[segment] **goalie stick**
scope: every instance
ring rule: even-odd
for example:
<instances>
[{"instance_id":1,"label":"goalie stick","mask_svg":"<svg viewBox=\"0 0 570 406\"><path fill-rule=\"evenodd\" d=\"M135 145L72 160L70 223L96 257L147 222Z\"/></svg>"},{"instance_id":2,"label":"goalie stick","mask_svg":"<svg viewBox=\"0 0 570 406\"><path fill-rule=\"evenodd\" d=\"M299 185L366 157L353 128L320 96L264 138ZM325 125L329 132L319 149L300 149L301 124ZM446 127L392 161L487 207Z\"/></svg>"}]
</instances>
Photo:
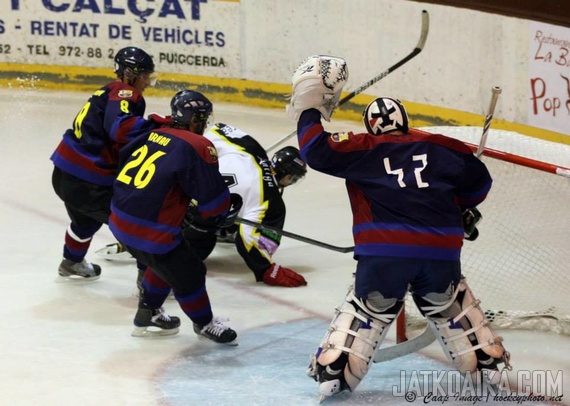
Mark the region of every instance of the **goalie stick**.
<instances>
[{"instance_id":1,"label":"goalie stick","mask_svg":"<svg viewBox=\"0 0 570 406\"><path fill-rule=\"evenodd\" d=\"M435 341L436 339L429 325L427 325L424 331L420 335L401 343L392 346L379 348L375 354L373 359L374 363L384 362L416 352L426 347Z\"/></svg>"},{"instance_id":2,"label":"goalie stick","mask_svg":"<svg viewBox=\"0 0 570 406\"><path fill-rule=\"evenodd\" d=\"M411 53L387 69L360 86L338 101L337 107L347 102L357 95L361 93L368 88L382 79L389 74L394 71L417 55L422 51L428 36L429 28L429 15L427 10L422 10L422 23L420 37L416 46ZM265 151L269 152L296 135L297 131L295 130L268 147Z\"/></svg>"},{"instance_id":3,"label":"goalie stick","mask_svg":"<svg viewBox=\"0 0 570 406\"><path fill-rule=\"evenodd\" d=\"M283 236L303 242L323 248L338 252L345 253L354 252L354 246L348 247L341 247L332 245L312 239L296 234L274 227L254 222L243 218L237 217L235 222L239 224L243 224L261 229L271 231Z\"/></svg>"}]
</instances>

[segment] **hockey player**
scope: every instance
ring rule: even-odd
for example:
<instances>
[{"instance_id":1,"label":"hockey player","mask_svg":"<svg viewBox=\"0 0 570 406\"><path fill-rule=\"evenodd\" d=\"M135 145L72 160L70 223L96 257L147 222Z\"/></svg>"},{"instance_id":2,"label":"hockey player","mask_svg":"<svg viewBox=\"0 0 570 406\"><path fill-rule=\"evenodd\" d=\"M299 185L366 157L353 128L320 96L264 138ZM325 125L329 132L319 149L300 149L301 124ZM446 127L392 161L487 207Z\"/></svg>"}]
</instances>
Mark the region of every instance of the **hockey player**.
<instances>
[{"instance_id":1,"label":"hockey player","mask_svg":"<svg viewBox=\"0 0 570 406\"><path fill-rule=\"evenodd\" d=\"M146 105L142 94L148 86L154 85L155 78L154 73L155 68L152 58L142 49L135 47L127 47L118 51L114 59L114 72L117 76L117 80L106 85L94 92L75 118L70 129L64 133L63 138L51 157L54 167L52 178L53 187L56 193L63 201L71 222L66 231L63 258L58 270L59 275L64 278L94 280L99 278L101 271L100 266L86 262L85 257L93 236L108 220L112 190L112 184L117 174L118 152L130 139L111 136L109 132L116 118L123 114L144 115Z\"/></svg>"},{"instance_id":2,"label":"hockey player","mask_svg":"<svg viewBox=\"0 0 570 406\"><path fill-rule=\"evenodd\" d=\"M234 127L219 123L210 128L204 135L214 144L218 152L220 171L231 191L240 195L243 199L243 205L238 216L248 220L282 229L285 221L286 209L282 194L284 188L293 184L306 175L306 164L300 157L298 149L290 146L277 151L270 162L264 149L253 137ZM241 224L221 231L229 238L229 242L234 242L238 252L255 276L256 280L273 286L296 287L307 285L304 278L293 270L279 265L273 261L272 256L279 247L281 236L275 233ZM216 246L216 235L203 233L190 228L184 234L202 259L206 258Z\"/></svg>"},{"instance_id":3,"label":"hockey player","mask_svg":"<svg viewBox=\"0 0 570 406\"><path fill-rule=\"evenodd\" d=\"M297 148L290 146L283 148L276 152L270 161L262 146L252 137L241 130L219 122L207 130L204 135L213 143L217 150L220 171L231 191L240 195L244 202L238 216L248 220L279 228L284 228L286 208L282 195L283 189L295 183L306 175L306 163L301 159ZM258 280L272 286L297 287L307 285L306 281L301 275L290 269L276 264L271 258L280 245L281 235L241 224L237 224L216 233L201 231L195 228L185 228L184 235L200 258L204 260L210 255L218 241L226 242L235 244L238 252ZM117 242L97 251L104 258L112 260L121 260L130 258L130 254ZM145 270L140 268L137 282L139 289Z\"/></svg>"},{"instance_id":4,"label":"hockey player","mask_svg":"<svg viewBox=\"0 0 570 406\"><path fill-rule=\"evenodd\" d=\"M164 118L162 126L157 126L157 120L149 121L137 116L121 116L110 131L113 136L139 135L122 150L118 176L114 183L109 226L114 235L136 259L148 265L142 283L142 293L134 320L133 336L168 335L177 333L180 322L179 318L166 315L162 306L171 288L181 308L192 321L195 333L219 343L235 345L237 334L213 314L205 284L206 268L182 236L182 223L189 205L194 206L192 226L214 231L233 224L241 205L241 197L229 192L219 171L216 149L211 142L202 136L213 109L211 102L200 92L185 90L177 93L171 101L172 116Z\"/></svg>"},{"instance_id":5,"label":"hockey player","mask_svg":"<svg viewBox=\"0 0 570 406\"><path fill-rule=\"evenodd\" d=\"M475 377L498 378L498 364L503 362L508 369L509 355L501 344L502 338L495 335L461 273L460 254L464 237L476 237L475 226L481 214L474 208L483 201L491 187L492 180L486 167L463 142L440 135L427 133L409 128L406 110L398 100L385 97L377 98L366 107L363 118L367 133L328 133L322 126L321 117L328 121L349 75L346 64L342 58L315 56L307 59L294 73L292 98L287 110L289 117L298 121L298 140L302 156L310 167L327 174L345 179L353 214L356 268L355 283L340 307L311 362L308 374L319 382L320 400L346 389L353 391L364 377L389 327L400 311L409 286L415 302L433 329L452 365L464 373L473 373Z\"/></svg>"}]
</instances>

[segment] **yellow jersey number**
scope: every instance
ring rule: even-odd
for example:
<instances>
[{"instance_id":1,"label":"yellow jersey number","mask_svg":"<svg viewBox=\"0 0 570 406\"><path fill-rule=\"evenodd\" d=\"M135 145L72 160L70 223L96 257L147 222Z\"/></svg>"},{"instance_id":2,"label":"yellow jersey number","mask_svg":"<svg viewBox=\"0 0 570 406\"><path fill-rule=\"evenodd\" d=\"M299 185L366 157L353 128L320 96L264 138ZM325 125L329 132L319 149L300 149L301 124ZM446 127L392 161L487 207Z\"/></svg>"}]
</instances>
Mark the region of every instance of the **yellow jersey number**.
<instances>
[{"instance_id":1,"label":"yellow jersey number","mask_svg":"<svg viewBox=\"0 0 570 406\"><path fill-rule=\"evenodd\" d=\"M82 139L82 129L81 131L82 124L91 106L91 102L88 101L82 108L75 118L73 126L74 126L74 133L77 139ZM128 114L129 112L129 102L126 100L120 100L120 109L123 113ZM94 93L93 96L99 96L105 92L100 90Z\"/></svg>"},{"instance_id":2,"label":"yellow jersey number","mask_svg":"<svg viewBox=\"0 0 570 406\"><path fill-rule=\"evenodd\" d=\"M116 179L126 184L133 183L136 188L141 189L148 185L155 173L156 169L154 162L159 158L166 154L164 151L158 151L147 157L148 153L148 146L145 145L133 152L132 156L134 159L126 163ZM126 173L132 170L134 170L137 168L134 178Z\"/></svg>"}]
</instances>

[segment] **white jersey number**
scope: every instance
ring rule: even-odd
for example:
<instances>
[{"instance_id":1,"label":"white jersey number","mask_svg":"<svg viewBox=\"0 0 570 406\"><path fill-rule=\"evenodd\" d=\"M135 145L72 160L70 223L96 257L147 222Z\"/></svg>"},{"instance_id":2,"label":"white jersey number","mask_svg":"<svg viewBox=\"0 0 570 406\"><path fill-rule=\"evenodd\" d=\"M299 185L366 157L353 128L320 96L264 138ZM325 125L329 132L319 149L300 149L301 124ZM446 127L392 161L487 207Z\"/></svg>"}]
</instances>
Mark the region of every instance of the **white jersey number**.
<instances>
[{"instance_id":1,"label":"white jersey number","mask_svg":"<svg viewBox=\"0 0 570 406\"><path fill-rule=\"evenodd\" d=\"M421 167L417 167L414 169L414 173L418 189L419 188L424 188L429 187L429 183L424 181L421 177L421 173L427 166L427 154L422 154L420 155L413 155L412 158L413 161L420 161L422 165ZM405 188L407 186L403 179L404 179L404 171L402 168L398 168L392 169L389 158L387 157L383 160L386 173L397 176L397 180L400 187Z\"/></svg>"},{"instance_id":2,"label":"white jersey number","mask_svg":"<svg viewBox=\"0 0 570 406\"><path fill-rule=\"evenodd\" d=\"M229 188L230 188L238 184L236 175L234 174L222 173L222 177L226 186Z\"/></svg>"}]
</instances>

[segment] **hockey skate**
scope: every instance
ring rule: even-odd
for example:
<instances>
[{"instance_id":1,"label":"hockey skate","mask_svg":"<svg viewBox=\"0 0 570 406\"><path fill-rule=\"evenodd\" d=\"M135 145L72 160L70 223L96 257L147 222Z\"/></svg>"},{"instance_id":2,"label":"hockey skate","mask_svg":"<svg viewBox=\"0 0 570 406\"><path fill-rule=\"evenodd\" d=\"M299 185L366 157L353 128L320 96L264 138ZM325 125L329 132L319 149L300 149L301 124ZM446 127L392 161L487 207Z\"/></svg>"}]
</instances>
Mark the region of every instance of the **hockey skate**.
<instances>
[{"instance_id":1,"label":"hockey skate","mask_svg":"<svg viewBox=\"0 0 570 406\"><path fill-rule=\"evenodd\" d=\"M476 350L477 358L477 370L472 373L475 384L483 388L488 387L495 393L499 393L502 376L503 371L511 371L512 367L510 363L510 353L505 350L501 358L493 358L480 349ZM499 345L502 341L502 337L497 337L496 341ZM499 368L501 364L503 368Z\"/></svg>"},{"instance_id":2,"label":"hockey skate","mask_svg":"<svg viewBox=\"0 0 570 406\"><path fill-rule=\"evenodd\" d=\"M323 403L328 398L345 390L350 390L350 389L344 378L343 371L348 361L348 356L344 352L333 364L325 366L320 365L316 360L316 356L312 355L310 359L310 363L307 371L307 375L319 383L319 390L320 398L319 403Z\"/></svg>"},{"instance_id":3,"label":"hockey skate","mask_svg":"<svg viewBox=\"0 0 570 406\"><path fill-rule=\"evenodd\" d=\"M194 331L199 337L203 337L213 341L217 343L235 346L235 345L239 345L236 340L237 336L236 332L222 323L228 319L223 319L214 317L210 323L203 327L201 327L195 323L194 323L193 327Z\"/></svg>"},{"instance_id":4,"label":"hockey skate","mask_svg":"<svg viewBox=\"0 0 570 406\"><path fill-rule=\"evenodd\" d=\"M121 243L117 242L115 243L109 244L102 248L94 252L99 256L99 257L110 261L131 261L134 259L132 256L125 248Z\"/></svg>"},{"instance_id":5,"label":"hockey skate","mask_svg":"<svg viewBox=\"0 0 570 406\"><path fill-rule=\"evenodd\" d=\"M180 319L177 317L167 315L162 307L158 309L151 309L143 307L139 307L134 320L135 327L130 335L137 337L162 336L174 335L178 333L180 324Z\"/></svg>"},{"instance_id":6,"label":"hockey skate","mask_svg":"<svg viewBox=\"0 0 570 406\"><path fill-rule=\"evenodd\" d=\"M74 262L68 259L63 259L58 269L58 273L61 278L65 280L84 281L93 281L99 279L101 272L101 267L96 264L88 263L84 258L82 262Z\"/></svg>"}]
</instances>

